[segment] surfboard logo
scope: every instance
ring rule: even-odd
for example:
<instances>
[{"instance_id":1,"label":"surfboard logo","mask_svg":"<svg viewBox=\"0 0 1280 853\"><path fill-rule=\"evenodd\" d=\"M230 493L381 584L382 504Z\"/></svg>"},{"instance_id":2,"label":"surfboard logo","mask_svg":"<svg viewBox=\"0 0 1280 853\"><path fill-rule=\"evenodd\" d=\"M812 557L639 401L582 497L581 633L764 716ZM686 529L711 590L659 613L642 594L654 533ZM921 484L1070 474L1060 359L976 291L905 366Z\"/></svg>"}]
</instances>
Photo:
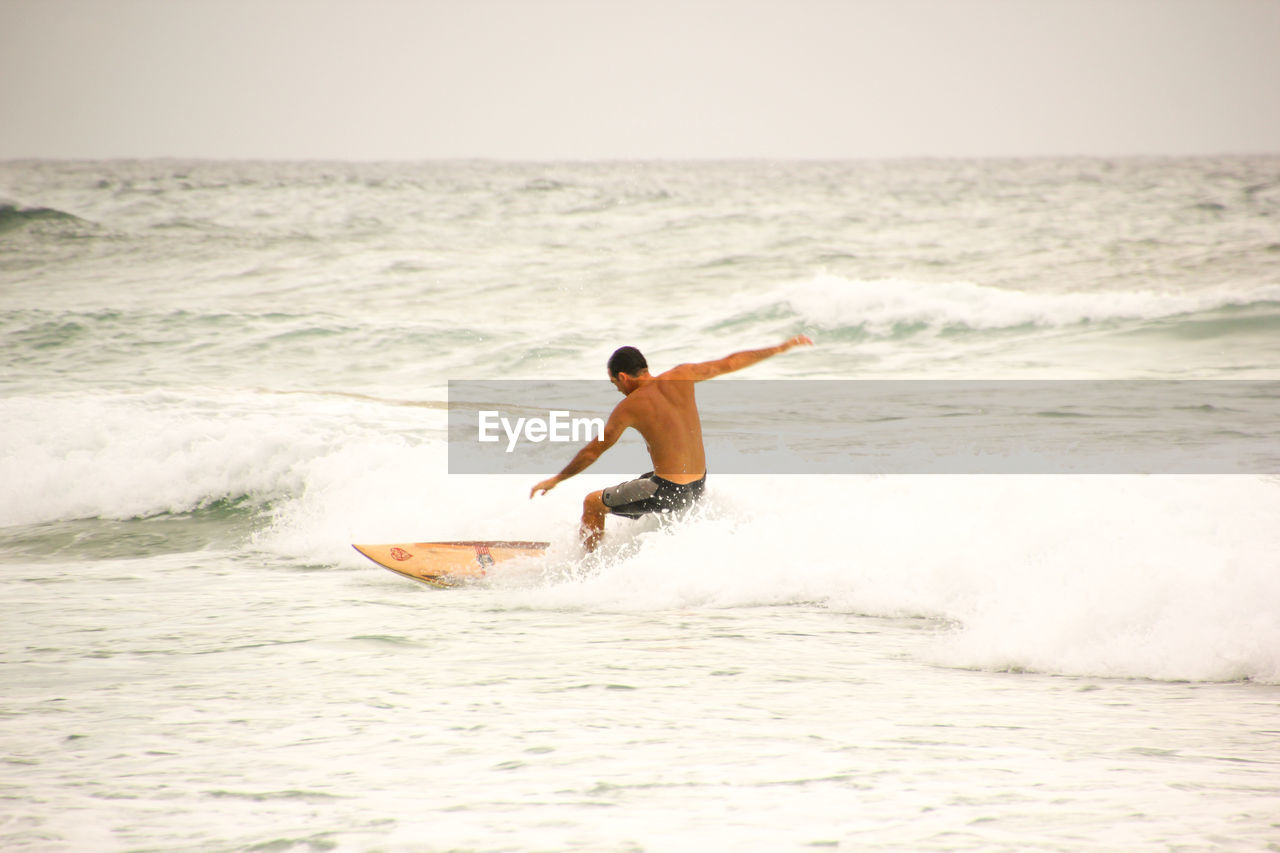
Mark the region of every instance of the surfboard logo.
<instances>
[{"instance_id":1,"label":"surfboard logo","mask_svg":"<svg viewBox=\"0 0 1280 853\"><path fill-rule=\"evenodd\" d=\"M474 546L478 565L484 570L494 565L495 561L491 554L488 546L483 544L478 544Z\"/></svg>"},{"instance_id":2,"label":"surfboard logo","mask_svg":"<svg viewBox=\"0 0 1280 853\"><path fill-rule=\"evenodd\" d=\"M394 559L402 562L411 559L413 555L402 548L396 547L390 548L390 556Z\"/></svg>"}]
</instances>

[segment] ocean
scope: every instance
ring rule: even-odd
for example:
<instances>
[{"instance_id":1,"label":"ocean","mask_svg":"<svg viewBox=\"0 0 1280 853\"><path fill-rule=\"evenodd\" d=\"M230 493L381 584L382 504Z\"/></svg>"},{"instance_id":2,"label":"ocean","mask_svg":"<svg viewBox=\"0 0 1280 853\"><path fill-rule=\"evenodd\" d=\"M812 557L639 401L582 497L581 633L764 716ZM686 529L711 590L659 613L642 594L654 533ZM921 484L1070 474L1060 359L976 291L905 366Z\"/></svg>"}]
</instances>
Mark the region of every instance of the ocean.
<instances>
[{"instance_id":1,"label":"ocean","mask_svg":"<svg viewBox=\"0 0 1280 853\"><path fill-rule=\"evenodd\" d=\"M754 473L710 452L707 499L673 524L611 519L602 552L585 559L574 543L582 496L621 477L591 470L530 501L535 475L450 472L449 382L600 380L614 347L638 345L655 371L809 334L817 344L754 365L740 378L786 384L823 380L1245 383L1270 405L1280 373L1280 157L1182 159L620 163L0 162L0 847L7 851L295 851L1278 850L1280 841L1280 476L1255 453L1238 473ZM452 591L418 586L363 559L350 544L455 539L546 539L549 553L519 577ZM763 404L735 414L730 428L770 435L807 414ZM1121 433L1161 427L1169 413L1136 397L1104 425ZM1227 416L1216 430L1277 451L1275 424ZM858 458L857 423L832 453ZM644 452L634 432L609 453ZM876 429L912 439L910 420Z\"/></svg>"}]
</instances>

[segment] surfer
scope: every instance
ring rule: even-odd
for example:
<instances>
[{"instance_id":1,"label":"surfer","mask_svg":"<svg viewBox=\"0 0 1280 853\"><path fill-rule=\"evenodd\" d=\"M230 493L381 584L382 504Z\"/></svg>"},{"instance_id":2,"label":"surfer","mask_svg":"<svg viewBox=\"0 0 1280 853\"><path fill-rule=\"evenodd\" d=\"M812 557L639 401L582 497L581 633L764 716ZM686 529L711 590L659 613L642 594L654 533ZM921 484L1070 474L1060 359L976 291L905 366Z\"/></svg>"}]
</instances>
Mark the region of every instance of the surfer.
<instances>
[{"instance_id":1,"label":"surfer","mask_svg":"<svg viewBox=\"0 0 1280 853\"><path fill-rule=\"evenodd\" d=\"M606 516L611 513L634 519L647 513L680 510L694 503L703 493L707 473L701 426L694 394L694 383L744 368L797 346L814 344L808 336L798 335L781 344L764 348L737 352L715 361L681 364L655 377L651 375L645 358L636 347L624 346L615 351L606 365L610 381L626 397L613 410L604 427L603 435L585 445L561 472L534 485L529 498L544 493L593 464L629 427L637 430L645 440L655 470L636 479L588 494L584 501L580 532L586 550L593 551L602 540Z\"/></svg>"}]
</instances>

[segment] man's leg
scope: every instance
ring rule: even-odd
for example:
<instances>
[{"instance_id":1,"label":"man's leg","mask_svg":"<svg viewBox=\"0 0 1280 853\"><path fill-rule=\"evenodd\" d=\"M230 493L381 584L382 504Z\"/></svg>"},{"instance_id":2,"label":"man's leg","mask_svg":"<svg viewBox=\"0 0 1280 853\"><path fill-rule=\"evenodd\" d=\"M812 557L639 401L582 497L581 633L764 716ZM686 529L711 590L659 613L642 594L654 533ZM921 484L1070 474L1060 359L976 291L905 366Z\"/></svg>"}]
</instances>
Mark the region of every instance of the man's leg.
<instances>
[{"instance_id":1,"label":"man's leg","mask_svg":"<svg viewBox=\"0 0 1280 853\"><path fill-rule=\"evenodd\" d=\"M595 491L586 496L583 505L583 513L580 528L580 537L585 547L588 552L594 551L598 546L604 534L605 518L609 512L602 499L603 491Z\"/></svg>"}]
</instances>

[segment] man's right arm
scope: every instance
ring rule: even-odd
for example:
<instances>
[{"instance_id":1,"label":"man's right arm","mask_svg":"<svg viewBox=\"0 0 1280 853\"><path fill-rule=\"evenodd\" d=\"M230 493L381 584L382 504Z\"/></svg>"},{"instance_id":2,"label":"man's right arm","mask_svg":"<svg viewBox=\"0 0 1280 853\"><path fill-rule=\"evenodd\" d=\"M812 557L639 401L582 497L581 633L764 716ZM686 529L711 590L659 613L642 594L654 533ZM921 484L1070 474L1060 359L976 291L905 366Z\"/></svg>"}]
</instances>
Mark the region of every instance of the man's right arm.
<instances>
[{"instance_id":1,"label":"man's right arm","mask_svg":"<svg viewBox=\"0 0 1280 853\"><path fill-rule=\"evenodd\" d=\"M530 498L549 491L561 482L579 473L592 465L604 452L615 444L627 427L631 425L630 411L625 406L625 400L612 411L600 437L592 440L577 452L572 460L557 474L537 484L531 489Z\"/></svg>"},{"instance_id":2,"label":"man's right arm","mask_svg":"<svg viewBox=\"0 0 1280 853\"><path fill-rule=\"evenodd\" d=\"M745 368L797 346L812 346L813 342L807 335L798 335L780 344L764 348L737 352L720 359L699 363L681 364L664 374L663 378L681 380L700 381Z\"/></svg>"}]
</instances>

